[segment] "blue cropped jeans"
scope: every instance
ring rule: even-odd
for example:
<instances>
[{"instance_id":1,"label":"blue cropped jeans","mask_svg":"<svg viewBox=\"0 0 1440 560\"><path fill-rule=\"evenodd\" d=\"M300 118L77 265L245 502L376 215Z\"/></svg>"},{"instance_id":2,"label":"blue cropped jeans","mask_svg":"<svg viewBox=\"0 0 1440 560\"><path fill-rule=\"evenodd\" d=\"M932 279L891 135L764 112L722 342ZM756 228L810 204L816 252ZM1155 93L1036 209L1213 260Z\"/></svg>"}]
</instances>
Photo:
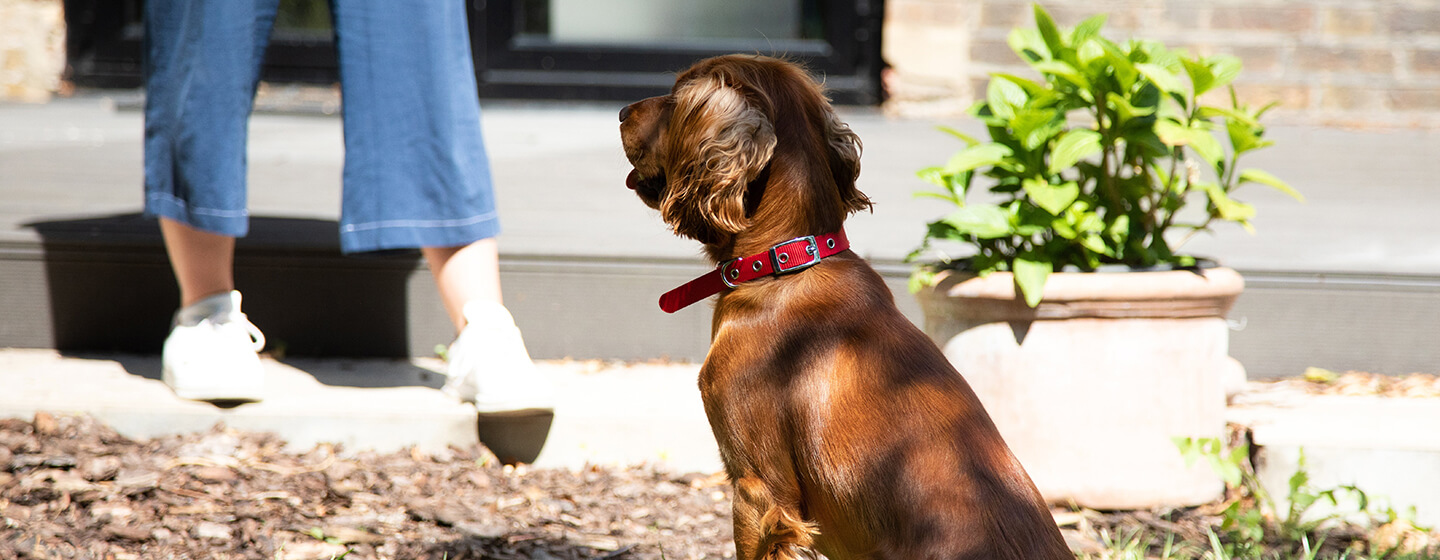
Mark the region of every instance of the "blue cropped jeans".
<instances>
[{"instance_id":1,"label":"blue cropped jeans","mask_svg":"<svg viewBox=\"0 0 1440 560\"><path fill-rule=\"evenodd\" d=\"M344 0L332 2L343 99L345 157L340 231L341 249L347 253L403 248L460 246L499 234L490 170L481 131L480 112L463 2L453 0L413 2L385 0ZM247 234L246 179L248 121L278 0L148 0L145 4L146 103L145 114L145 211L210 232L236 237Z\"/></svg>"}]
</instances>

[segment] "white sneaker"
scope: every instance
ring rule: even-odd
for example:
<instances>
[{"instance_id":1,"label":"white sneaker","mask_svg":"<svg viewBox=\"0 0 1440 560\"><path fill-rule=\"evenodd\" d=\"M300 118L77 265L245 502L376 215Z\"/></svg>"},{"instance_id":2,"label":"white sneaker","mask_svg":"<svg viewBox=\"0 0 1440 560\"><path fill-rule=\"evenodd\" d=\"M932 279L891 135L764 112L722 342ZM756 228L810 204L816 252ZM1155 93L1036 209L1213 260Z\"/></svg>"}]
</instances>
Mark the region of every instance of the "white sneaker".
<instances>
[{"instance_id":1,"label":"white sneaker","mask_svg":"<svg viewBox=\"0 0 1440 560\"><path fill-rule=\"evenodd\" d=\"M164 344L162 357L163 369L162 379L181 398L201 401L261 401L264 376L257 353L265 346L264 335L241 313L241 294L237 290L206 298L176 312L173 328Z\"/></svg>"},{"instance_id":2,"label":"white sneaker","mask_svg":"<svg viewBox=\"0 0 1440 560\"><path fill-rule=\"evenodd\" d=\"M467 324L448 350L447 381L442 390L464 402L473 402L481 415L520 415L553 413L553 388L548 379L540 375L525 348L521 335L510 314L502 304L486 301L474 301L465 305L463 312Z\"/></svg>"}]
</instances>

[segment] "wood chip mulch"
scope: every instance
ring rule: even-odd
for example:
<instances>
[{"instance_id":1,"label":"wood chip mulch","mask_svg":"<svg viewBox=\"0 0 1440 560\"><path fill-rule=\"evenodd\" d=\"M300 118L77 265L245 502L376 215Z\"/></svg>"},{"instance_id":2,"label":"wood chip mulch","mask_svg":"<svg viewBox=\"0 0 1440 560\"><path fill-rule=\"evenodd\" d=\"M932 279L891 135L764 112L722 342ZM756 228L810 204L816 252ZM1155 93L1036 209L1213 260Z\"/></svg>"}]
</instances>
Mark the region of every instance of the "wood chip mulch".
<instances>
[{"instance_id":1,"label":"wood chip mulch","mask_svg":"<svg viewBox=\"0 0 1440 560\"><path fill-rule=\"evenodd\" d=\"M646 467L563 470L503 466L483 447L438 452L348 453L331 446L292 451L273 435L214 428L210 432L136 442L87 417L39 414L32 420L0 420L0 558L329 560L344 559L675 559L732 557L729 487L723 475L672 475Z\"/></svg>"}]
</instances>

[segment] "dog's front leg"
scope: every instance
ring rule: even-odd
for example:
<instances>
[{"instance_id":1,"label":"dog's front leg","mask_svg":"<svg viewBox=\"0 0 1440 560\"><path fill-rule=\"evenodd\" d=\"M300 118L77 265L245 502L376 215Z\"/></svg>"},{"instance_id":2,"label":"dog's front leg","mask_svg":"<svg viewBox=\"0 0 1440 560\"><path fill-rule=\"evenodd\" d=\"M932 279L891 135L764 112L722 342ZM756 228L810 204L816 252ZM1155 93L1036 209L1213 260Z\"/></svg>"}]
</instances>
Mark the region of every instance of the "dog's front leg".
<instances>
[{"instance_id":1,"label":"dog's front leg","mask_svg":"<svg viewBox=\"0 0 1440 560\"><path fill-rule=\"evenodd\" d=\"M815 525L804 521L794 504L777 500L775 495L760 477L747 476L734 479L735 496L733 505L734 521L734 537L737 549L737 558L745 560L797 560L803 558L814 558L811 548L818 531Z\"/></svg>"}]
</instances>

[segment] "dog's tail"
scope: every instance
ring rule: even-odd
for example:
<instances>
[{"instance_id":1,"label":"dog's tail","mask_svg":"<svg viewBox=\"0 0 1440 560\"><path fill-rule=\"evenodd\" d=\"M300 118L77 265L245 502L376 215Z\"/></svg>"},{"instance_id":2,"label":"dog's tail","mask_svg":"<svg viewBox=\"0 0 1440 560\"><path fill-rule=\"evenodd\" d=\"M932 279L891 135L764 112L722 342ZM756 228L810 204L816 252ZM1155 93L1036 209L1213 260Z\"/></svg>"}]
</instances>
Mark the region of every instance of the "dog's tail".
<instances>
[{"instance_id":1,"label":"dog's tail","mask_svg":"<svg viewBox=\"0 0 1440 560\"><path fill-rule=\"evenodd\" d=\"M800 519L787 509L772 506L761 519L761 534L765 536L759 550L765 551L764 560L797 560L818 558L813 551L814 538L819 534L818 525Z\"/></svg>"}]
</instances>

